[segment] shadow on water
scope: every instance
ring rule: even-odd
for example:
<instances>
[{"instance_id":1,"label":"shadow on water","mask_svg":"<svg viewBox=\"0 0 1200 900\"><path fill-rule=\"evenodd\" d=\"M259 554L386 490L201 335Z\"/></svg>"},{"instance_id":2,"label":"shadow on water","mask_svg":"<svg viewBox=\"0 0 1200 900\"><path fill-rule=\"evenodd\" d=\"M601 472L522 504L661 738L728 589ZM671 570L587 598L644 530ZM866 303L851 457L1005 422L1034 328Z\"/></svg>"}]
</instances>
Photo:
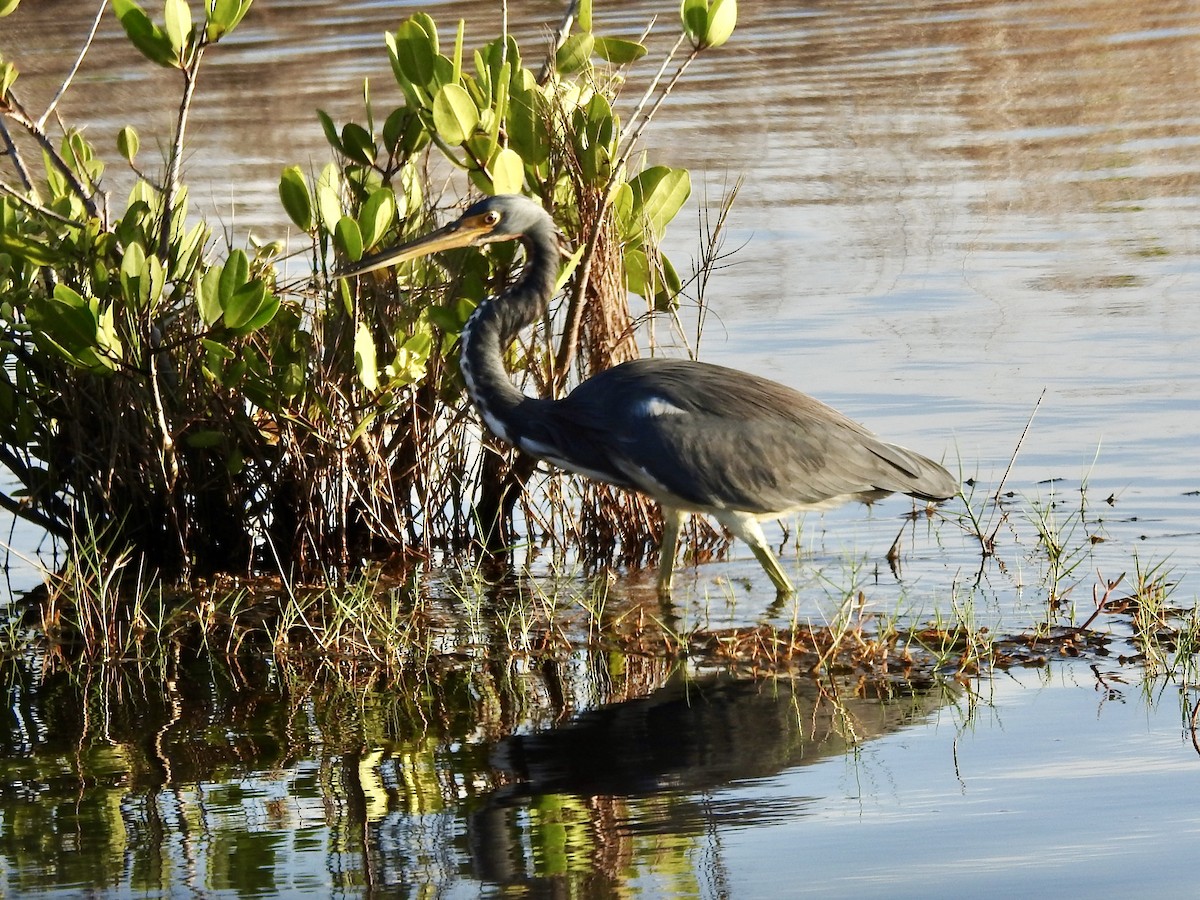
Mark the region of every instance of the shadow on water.
<instances>
[{"instance_id":1,"label":"shadow on water","mask_svg":"<svg viewBox=\"0 0 1200 900\"><path fill-rule=\"evenodd\" d=\"M153 671L133 666L76 671L47 661L8 662L3 671L4 701L11 713L0 733L0 883L6 897L68 889L99 893L229 892L245 896L332 889L353 893L478 885L619 884L633 877L656 877L704 846L716 827L749 827L805 812L795 800L751 804L719 796L729 785L842 756L863 743L922 720L954 695L941 685L925 693L859 681L740 680L725 676L686 677L669 661L590 651L523 671L519 664L469 663L384 680L368 670L282 669L256 658L228 666L208 658L170 659Z\"/></svg>"},{"instance_id":2,"label":"shadow on water","mask_svg":"<svg viewBox=\"0 0 1200 900\"><path fill-rule=\"evenodd\" d=\"M505 738L496 747L491 762L513 780L493 792L469 820L475 876L485 882L508 883L535 877L538 858L527 853L521 828L531 812L554 806L569 810L573 798L589 812L586 823L597 851L619 845L632 852L635 837L701 838L719 828L747 828L805 814L805 804L789 797L774 803L721 797L722 790L738 782L767 778L791 769L845 756L864 743L920 721L953 697L944 685L926 693L896 693L879 684L815 681L810 679L758 681L719 676L687 678L676 671L667 683L647 696L585 712L560 728ZM596 873L605 868L602 858L593 856Z\"/></svg>"}]
</instances>

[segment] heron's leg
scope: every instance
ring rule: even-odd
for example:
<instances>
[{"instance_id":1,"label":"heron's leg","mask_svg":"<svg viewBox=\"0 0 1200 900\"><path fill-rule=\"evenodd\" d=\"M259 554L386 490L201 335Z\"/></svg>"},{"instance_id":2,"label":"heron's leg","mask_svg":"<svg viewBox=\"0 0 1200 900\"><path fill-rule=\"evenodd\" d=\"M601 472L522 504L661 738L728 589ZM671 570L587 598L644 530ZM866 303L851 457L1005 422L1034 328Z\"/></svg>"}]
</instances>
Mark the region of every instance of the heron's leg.
<instances>
[{"instance_id":1,"label":"heron's leg","mask_svg":"<svg viewBox=\"0 0 1200 900\"><path fill-rule=\"evenodd\" d=\"M794 593L794 588L768 544L757 519L750 514L736 511L724 510L714 512L714 516L737 537L749 545L780 595L789 595Z\"/></svg>"},{"instance_id":2,"label":"heron's leg","mask_svg":"<svg viewBox=\"0 0 1200 900\"><path fill-rule=\"evenodd\" d=\"M658 581L658 592L660 596L667 597L671 593L678 536L687 515L686 511L660 504L664 522L663 535L660 547L660 565Z\"/></svg>"}]
</instances>

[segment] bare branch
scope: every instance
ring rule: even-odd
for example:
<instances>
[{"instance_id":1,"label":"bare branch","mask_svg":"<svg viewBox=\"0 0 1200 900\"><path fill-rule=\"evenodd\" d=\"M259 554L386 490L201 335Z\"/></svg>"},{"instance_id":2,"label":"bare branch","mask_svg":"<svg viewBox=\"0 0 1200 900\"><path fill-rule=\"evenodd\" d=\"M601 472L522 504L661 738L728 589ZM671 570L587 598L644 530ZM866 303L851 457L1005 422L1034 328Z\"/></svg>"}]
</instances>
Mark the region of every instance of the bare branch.
<instances>
[{"instance_id":1,"label":"bare branch","mask_svg":"<svg viewBox=\"0 0 1200 900\"><path fill-rule=\"evenodd\" d=\"M94 40L104 13L107 7L108 0L102 0L88 36L83 45L71 69L45 111L38 120L37 124L39 128L44 128L46 122L70 86Z\"/></svg>"}]
</instances>

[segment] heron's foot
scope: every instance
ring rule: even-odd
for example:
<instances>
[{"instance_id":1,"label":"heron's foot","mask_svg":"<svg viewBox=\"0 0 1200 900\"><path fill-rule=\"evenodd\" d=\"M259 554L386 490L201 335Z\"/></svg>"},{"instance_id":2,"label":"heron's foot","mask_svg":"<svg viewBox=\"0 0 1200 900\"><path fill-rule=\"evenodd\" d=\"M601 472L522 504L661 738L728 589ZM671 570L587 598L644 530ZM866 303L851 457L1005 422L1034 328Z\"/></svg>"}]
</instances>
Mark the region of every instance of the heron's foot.
<instances>
[{"instance_id":1,"label":"heron's foot","mask_svg":"<svg viewBox=\"0 0 1200 900\"><path fill-rule=\"evenodd\" d=\"M673 579L673 567L661 568L657 584L657 592L660 600L670 600L672 595Z\"/></svg>"}]
</instances>

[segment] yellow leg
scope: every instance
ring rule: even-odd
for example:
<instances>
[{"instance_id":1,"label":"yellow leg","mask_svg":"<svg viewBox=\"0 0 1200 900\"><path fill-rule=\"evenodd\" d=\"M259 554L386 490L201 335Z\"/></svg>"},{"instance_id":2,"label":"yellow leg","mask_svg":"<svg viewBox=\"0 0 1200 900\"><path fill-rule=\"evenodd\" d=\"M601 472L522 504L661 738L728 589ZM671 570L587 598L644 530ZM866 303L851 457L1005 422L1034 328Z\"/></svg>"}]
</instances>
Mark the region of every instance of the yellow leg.
<instances>
[{"instance_id":1,"label":"yellow leg","mask_svg":"<svg viewBox=\"0 0 1200 900\"><path fill-rule=\"evenodd\" d=\"M790 580L769 546L757 520L749 514L733 511L714 512L715 517L736 536L749 546L776 588L780 596L790 595L795 592Z\"/></svg>"},{"instance_id":2,"label":"yellow leg","mask_svg":"<svg viewBox=\"0 0 1200 900\"><path fill-rule=\"evenodd\" d=\"M658 582L658 592L661 597L669 597L672 589L674 564L677 550L678 535L688 514L684 511L663 505L661 510L664 521L663 537L660 547L660 564Z\"/></svg>"}]
</instances>

